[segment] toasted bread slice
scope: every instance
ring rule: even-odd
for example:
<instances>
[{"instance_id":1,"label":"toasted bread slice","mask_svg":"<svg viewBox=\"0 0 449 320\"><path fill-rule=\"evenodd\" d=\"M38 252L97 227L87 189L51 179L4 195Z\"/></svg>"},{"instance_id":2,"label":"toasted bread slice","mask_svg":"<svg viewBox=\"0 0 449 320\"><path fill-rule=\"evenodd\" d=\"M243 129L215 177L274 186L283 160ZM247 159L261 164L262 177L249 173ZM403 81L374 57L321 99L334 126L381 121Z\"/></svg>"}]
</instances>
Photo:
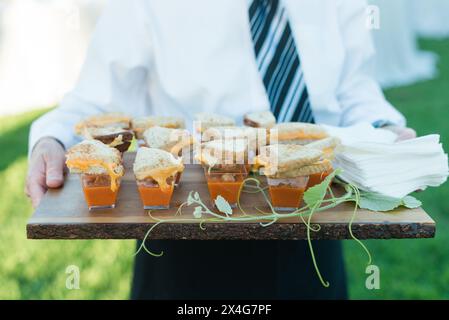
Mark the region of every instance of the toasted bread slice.
<instances>
[{"instance_id":1,"label":"toasted bread slice","mask_svg":"<svg viewBox=\"0 0 449 320\"><path fill-rule=\"evenodd\" d=\"M143 133L148 129L155 126L174 129L180 129L185 128L185 121L182 117L166 116L150 116L144 117L136 118L132 120L132 129L135 133L138 139L143 139Z\"/></svg>"},{"instance_id":2,"label":"toasted bread slice","mask_svg":"<svg viewBox=\"0 0 449 320\"><path fill-rule=\"evenodd\" d=\"M192 144L193 144L193 138L189 131L185 129L173 129L156 126L148 129L143 133L143 138L147 146L151 148L155 148L164 150L171 153L176 156L178 156L183 148Z\"/></svg>"},{"instance_id":3,"label":"toasted bread slice","mask_svg":"<svg viewBox=\"0 0 449 320\"><path fill-rule=\"evenodd\" d=\"M224 165L236 165L245 164L246 158L247 160L248 143L245 139L227 139L225 140L215 140L203 143L202 144L200 150L195 154L195 158L203 165L210 167L214 167Z\"/></svg>"},{"instance_id":4,"label":"toasted bread slice","mask_svg":"<svg viewBox=\"0 0 449 320\"><path fill-rule=\"evenodd\" d=\"M120 152L116 149L108 146L97 140L86 140L68 149L66 156L66 164L71 173L81 173L93 175L99 175L108 174L111 179L111 189L116 190L117 188L117 180L124 175L124 169Z\"/></svg>"},{"instance_id":5,"label":"toasted bread slice","mask_svg":"<svg viewBox=\"0 0 449 320\"><path fill-rule=\"evenodd\" d=\"M292 144L296 144L303 145L314 141L323 139L328 137L328 135L324 128L318 125L308 123L292 122L286 123L281 123L274 126L270 131L270 138L271 144L281 143Z\"/></svg>"},{"instance_id":6,"label":"toasted bread slice","mask_svg":"<svg viewBox=\"0 0 449 320\"><path fill-rule=\"evenodd\" d=\"M130 128L130 121L131 121L130 117L120 113L105 113L91 116L76 124L75 129L75 133L82 136L86 128L97 128L112 127L127 130Z\"/></svg>"},{"instance_id":7,"label":"toasted bread slice","mask_svg":"<svg viewBox=\"0 0 449 320\"><path fill-rule=\"evenodd\" d=\"M173 177L179 172L184 171L184 166L182 162L182 158L176 158L170 153L161 149L142 147L138 149L138 150L134 164L133 169L136 179L140 181L147 179L151 179L157 182L161 189L166 189L171 186L166 182L168 178Z\"/></svg>"},{"instance_id":8,"label":"toasted bread slice","mask_svg":"<svg viewBox=\"0 0 449 320\"><path fill-rule=\"evenodd\" d=\"M195 115L195 128L198 133L202 133L206 130L213 127L232 127L236 125L235 120L229 117L221 115L210 113L199 113Z\"/></svg>"},{"instance_id":9,"label":"toasted bread slice","mask_svg":"<svg viewBox=\"0 0 449 320\"><path fill-rule=\"evenodd\" d=\"M324 155L323 156L325 159L332 160L334 159L334 155L335 151L341 143L340 139L336 137L327 137L329 138L322 139L306 145L307 147L317 149L323 151Z\"/></svg>"},{"instance_id":10,"label":"toasted bread slice","mask_svg":"<svg viewBox=\"0 0 449 320\"><path fill-rule=\"evenodd\" d=\"M271 145L261 148L260 154L256 159L256 165L259 166L264 167L264 174L271 177L276 177L305 166L311 165L319 161L323 154L322 151L297 145L290 145L279 144L275 145Z\"/></svg>"},{"instance_id":11,"label":"toasted bread slice","mask_svg":"<svg viewBox=\"0 0 449 320\"><path fill-rule=\"evenodd\" d=\"M271 111L260 111L262 112L257 112L249 113L244 116L244 124L250 127L260 128L264 128L269 129L275 126L276 122L276 119L274 115Z\"/></svg>"},{"instance_id":12,"label":"toasted bread slice","mask_svg":"<svg viewBox=\"0 0 449 320\"><path fill-rule=\"evenodd\" d=\"M308 176L314 174L329 172L333 170L332 164L328 159L324 159L311 164L296 168L292 168L288 170L281 172L277 172L269 178L281 179L279 178L295 178L301 176Z\"/></svg>"},{"instance_id":13,"label":"toasted bread slice","mask_svg":"<svg viewBox=\"0 0 449 320\"><path fill-rule=\"evenodd\" d=\"M308 147L321 150L323 151L327 149L334 149L341 144L341 142L339 138L335 137L327 137L329 138L321 139L307 145L307 147Z\"/></svg>"}]
</instances>

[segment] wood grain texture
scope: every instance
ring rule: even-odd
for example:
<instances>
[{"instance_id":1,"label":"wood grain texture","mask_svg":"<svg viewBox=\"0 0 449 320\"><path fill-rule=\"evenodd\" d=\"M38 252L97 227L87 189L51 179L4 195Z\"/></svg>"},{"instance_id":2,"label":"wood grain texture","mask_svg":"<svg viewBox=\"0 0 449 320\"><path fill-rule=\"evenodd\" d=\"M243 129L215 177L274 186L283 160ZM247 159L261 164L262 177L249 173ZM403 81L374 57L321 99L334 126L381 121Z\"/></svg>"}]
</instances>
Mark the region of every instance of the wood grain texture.
<instances>
[{"instance_id":1,"label":"wood grain texture","mask_svg":"<svg viewBox=\"0 0 449 320\"><path fill-rule=\"evenodd\" d=\"M156 222L143 210L132 171L132 165L135 154L126 152L125 159L126 174L123 179L119 193L116 209L89 212L85 203L80 181L78 176L68 175L63 188L49 191L27 225L27 236L31 239L143 239L148 229ZM306 226L298 219L284 219L268 227L262 227L259 223L235 222L206 223L206 230L201 230L198 221L192 217L193 208L185 207L180 217L184 222L164 223L156 227L152 233L151 239L220 240L293 240L306 239ZM352 228L354 234L361 239L430 238L435 236L435 222L421 209L399 209L390 213L378 213L359 209ZM312 222L321 225L320 232L312 232L312 239L350 239L348 225L354 208L349 204L345 204L331 210L314 214ZM169 210L153 211L153 216L157 218L169 219L175 215L178 206L186 200L189 192L194 190L199 192L203 201L210 205L208 190L201 167L194 165L188 165L184 173L181 182L181 186L176 189ZM246 212L255 213L254 206L269 211L261 194L243 194L241 203Z\"/></svg>"}]
</instances>

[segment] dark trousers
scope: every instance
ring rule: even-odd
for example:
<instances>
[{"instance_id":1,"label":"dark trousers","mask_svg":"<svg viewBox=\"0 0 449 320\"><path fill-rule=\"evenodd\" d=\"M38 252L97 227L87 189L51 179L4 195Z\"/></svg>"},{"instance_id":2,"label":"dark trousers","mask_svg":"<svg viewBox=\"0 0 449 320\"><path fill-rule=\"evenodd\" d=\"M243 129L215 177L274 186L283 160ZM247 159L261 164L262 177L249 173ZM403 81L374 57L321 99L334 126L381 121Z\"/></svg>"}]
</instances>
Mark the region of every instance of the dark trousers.
<instances>
[{"instance_id":1,"label":"dark trousers","mask_svg":"<svg viewBox=\"0 0 449 320\"><path fill-rule=\"evenodd\" d=\"M347 299L346 277L340 241L313 241L318 265L325 280L330 282L330 288L323 288L316 274L306 241L160 241L152 240L147 243L147 247L154 252L164 251L163 257L153 257L143 251L136 256L131 296L132 299Z\"/></svg>"}]
</instances>

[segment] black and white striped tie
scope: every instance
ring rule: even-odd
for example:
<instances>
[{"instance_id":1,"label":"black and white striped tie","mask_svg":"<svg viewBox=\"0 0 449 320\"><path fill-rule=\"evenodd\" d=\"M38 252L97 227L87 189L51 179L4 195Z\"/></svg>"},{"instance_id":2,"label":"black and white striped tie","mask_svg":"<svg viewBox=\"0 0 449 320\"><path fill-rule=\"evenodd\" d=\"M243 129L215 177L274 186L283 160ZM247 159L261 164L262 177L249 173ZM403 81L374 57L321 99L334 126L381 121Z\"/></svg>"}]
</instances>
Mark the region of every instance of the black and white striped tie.
<instances>
[{"instance_id":1,"label":"black and white striped tie","mask_svg":"<svg viewBox=\"0 0 449 320\"><path fill-rule=\"evenodd\" d=\"M257 62L268 96L272 110L279 122L297 121L301 122L314 123L314 116L310 105L309 96L302 70L299 56L288 19L287 13L279 0L250 0L250 5L249 14L251 30Z\"/></svg>"}]
</instances>

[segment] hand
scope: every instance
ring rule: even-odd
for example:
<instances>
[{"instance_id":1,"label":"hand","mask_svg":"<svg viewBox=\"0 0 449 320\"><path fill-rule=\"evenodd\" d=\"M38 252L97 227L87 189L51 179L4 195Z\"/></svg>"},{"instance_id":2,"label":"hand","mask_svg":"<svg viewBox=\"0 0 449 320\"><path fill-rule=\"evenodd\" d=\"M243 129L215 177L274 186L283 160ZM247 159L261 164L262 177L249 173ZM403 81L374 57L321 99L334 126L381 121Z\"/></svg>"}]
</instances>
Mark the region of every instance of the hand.
<instances>
[{"instance_id":1,"label":"hand","mask_svg":"<svg viewBox=\"0 0 449 320\"><path fill-rule=\"evenodd\" d=\"M65 156L64 148L54 138L43 138L35 146L30 158L25 190L26 195L31 199L33 207L36 208L39 204L43 196L48 189L49 188L60 188L63 184L63 179Z\"/></svg>"},{"instance_id":2,"label":"hand","mask_svg":"<svg viewBox=\"0 0 449 320\"><path fill-rule=\"evenodd\" d=\"M413 139L417 137L416 131L413 129L404 127L396 126L390 125L392 126L386 126L382 128L392 131L398 135L397 141L401 141Z\"/></svg>"}]
</instances>

